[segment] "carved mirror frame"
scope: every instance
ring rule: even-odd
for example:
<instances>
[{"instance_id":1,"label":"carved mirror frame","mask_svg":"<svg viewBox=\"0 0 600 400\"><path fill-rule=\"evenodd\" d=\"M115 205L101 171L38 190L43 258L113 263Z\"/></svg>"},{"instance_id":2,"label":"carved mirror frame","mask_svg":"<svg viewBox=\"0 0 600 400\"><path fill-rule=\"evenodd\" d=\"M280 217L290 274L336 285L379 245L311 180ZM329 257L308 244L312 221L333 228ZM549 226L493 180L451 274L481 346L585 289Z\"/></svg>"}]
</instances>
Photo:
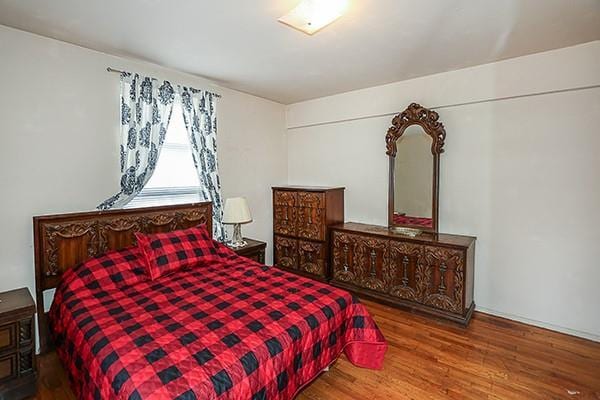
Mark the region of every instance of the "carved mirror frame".
<instances>
[{"instance_id":1,"label":"carved mirror frame","mask_svg":"<svg viewBox=\"0 0 600 400\"><path fill-rule=\"evenodd\" d=\"M442 123L438 121L439 117L438 113L428 109L416 103L411 103L404 111L397 115L392 120L392 125L388 130L386 136L386 153L389 157L389 181L388 204L388 225L390 228L399 227L414 228L422 231L433 232L438 232L439 198L439 184L440 154L444 152L443 148L446 135L445 129ZM432 138L431 150L433 157L432 196L432 226L428 227L400 224L394 224L393 220L394 214L395 159L397 151L397 142L401 137L407 128L413 125L417 125L421 126L425 133Z\"/></svg>"}]
</instances>

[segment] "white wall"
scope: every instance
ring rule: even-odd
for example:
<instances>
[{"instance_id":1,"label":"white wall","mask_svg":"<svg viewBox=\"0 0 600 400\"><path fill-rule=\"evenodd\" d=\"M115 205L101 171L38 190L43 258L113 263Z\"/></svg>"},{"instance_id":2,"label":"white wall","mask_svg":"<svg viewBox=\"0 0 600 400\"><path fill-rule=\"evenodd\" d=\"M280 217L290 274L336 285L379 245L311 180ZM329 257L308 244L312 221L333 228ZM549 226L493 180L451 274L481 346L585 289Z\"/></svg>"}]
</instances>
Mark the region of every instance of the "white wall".
<instances>
[{"instance_id":1,"label":"white wall","mask_svg":"<svg viewBox=\"0 0 600 400\"><path fill-rule=\"evenodd\" d=\"M383 224L387 221L387 164L384 137L393 115L413 101L438 110L447 131L446 151L441 157L440 226L442 232L476 235L475 300L480 310L590 338L600 341L600 314L597 308L600 303L600 245L600 87L600 41L505 61L327 97L288 106L288 176L290 184L341 185L346 187L346 220ZM462 104L484 100L489 102ZM540 92L551 93L528 96Z\"/></svg>"},{"instance_id":2,"label":"white wall","mask_svg":"<svg viewBox=\"0 0 600 400\"><path fill-rule=\"evenodd\" d=\"M269 258L271 251L272 231L270 186L287 182L285 119L284 107L280 104L213 85L210 81L147 63L120 58L16 30L0 26L0 229L0 290L28 286L34 294L34 277L32 239L32 215L90 210L117 190L119 179L118 162L119 122L119 75L105 71L107 66L147 74L190 86L212 90L222 94L218 104L219 132L219 167L224 196L244 195L248 198L255 222L244 227L244 234L269 242Z\"/></svg>"}]
</instances>

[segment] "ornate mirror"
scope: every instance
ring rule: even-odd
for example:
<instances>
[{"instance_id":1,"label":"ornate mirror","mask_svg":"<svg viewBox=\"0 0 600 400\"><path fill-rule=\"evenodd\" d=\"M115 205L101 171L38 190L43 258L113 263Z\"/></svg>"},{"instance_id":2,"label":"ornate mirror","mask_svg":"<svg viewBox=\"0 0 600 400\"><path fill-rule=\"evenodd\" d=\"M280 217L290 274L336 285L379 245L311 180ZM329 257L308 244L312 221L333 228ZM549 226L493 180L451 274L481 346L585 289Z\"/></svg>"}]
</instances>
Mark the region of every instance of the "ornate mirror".
<instances>
[{"instance_id":1,"label":"ornate mirror","mask_svg":"<svg viewBox=\"0 0 600 400\"><path fill-rule=\"evenodd\" d=\"M390 228L400 232L415 235L420 231L437 232L438 226L439 161L443 148L446 133L443 124L438 121L439 115L434 111L427 109L416 103L412 103L401 113L392 118L392 125L388 130L386 137L386 153L389 157L389 177L388 222Z\"/></svg>"}]
</instances>

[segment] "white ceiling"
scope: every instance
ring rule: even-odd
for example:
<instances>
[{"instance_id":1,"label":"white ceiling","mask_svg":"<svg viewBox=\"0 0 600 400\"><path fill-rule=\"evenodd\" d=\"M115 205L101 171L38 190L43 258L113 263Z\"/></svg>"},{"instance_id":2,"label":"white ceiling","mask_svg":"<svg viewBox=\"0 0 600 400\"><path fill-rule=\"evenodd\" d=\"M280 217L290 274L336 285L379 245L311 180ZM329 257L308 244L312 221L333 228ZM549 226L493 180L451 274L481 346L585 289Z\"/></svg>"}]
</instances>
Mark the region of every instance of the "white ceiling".
<instances>
[{"instance_id":1,"label":"white ceiling","mask_svg":"<svg viewBox=\"0 0 600 400\"><path fill-rule=\"evenodd\" d=\"M600 39L600 0L352 0L349 12L338 21L311 37L277 22L278 18L295 6L298 0L0 0L0 24L32 32L108 53L141 59L212 79L225 86L287 104L313 98L466 67Z\"/></svg>"}]
</instances>

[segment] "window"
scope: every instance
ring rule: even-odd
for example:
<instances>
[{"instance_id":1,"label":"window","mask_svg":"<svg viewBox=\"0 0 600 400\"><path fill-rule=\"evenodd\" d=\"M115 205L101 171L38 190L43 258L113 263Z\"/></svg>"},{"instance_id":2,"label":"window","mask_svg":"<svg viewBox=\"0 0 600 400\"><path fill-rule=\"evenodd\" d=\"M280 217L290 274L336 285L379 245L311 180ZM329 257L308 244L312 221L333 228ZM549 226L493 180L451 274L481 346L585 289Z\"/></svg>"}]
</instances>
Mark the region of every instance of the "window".
<instances>
[{"instance_id":1,"label":"window","mask_svg":"<svg viewBox=\"0 0 600 400\"><path fill-rule=\"evenodd\" d=\"M191 147L185 125L179 96L176 96L168 129L154 173L146 185L138 195L126 205L126 208L143 207L197 202L202 200L200 192L198 175L193 161Z\"/></svg>"}]
</instances>

